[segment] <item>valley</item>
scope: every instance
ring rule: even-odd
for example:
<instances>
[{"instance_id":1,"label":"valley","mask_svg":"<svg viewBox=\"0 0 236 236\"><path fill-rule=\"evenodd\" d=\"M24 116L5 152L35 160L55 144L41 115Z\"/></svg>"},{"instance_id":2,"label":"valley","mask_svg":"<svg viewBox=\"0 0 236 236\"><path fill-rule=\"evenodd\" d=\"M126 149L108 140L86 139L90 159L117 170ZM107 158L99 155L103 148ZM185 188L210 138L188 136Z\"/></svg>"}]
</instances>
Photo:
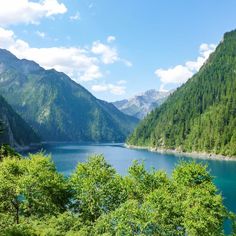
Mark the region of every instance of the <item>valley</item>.
<instances>
[{"instance_id":1,"label":"valley","mask_svg":"<svg viewBox=\"0 0 236 236\"><path fill-rule=\"evenodd\" d=\"M0 236L236 236L236 45L236 1L231 1L172 1L121 1L26 0L0 0Z\"/></svg>"}]
</instances>

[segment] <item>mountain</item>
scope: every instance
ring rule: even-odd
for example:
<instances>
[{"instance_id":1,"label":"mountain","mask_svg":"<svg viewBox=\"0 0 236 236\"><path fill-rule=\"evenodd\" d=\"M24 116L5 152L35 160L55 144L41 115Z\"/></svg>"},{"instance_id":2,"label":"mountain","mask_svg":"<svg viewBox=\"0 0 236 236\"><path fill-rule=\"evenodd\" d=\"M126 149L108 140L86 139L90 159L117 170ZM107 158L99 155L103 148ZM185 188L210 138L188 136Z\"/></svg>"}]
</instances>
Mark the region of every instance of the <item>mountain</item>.
<instances>
[{"instance_id":1,"label":"mountain","mask_svg":"<svg viewBox=\"0 0 236 236\"><path fill-rule=\"evenodd\" d=\"M143 119L144 117L154 109L158 107L165 101L172 91L168 92L166 92L158 91L153 89L145 92L141 94L135 96L129 99L121 100L122 101L117 101L113 103L119 110L128 115L133 116L139 119Z\"/></svg>"},{"instance_id":2,"label":"mountain","mask_svg":"<svg viewBox=\"0 0 236 236\"><path fill-rule=\"evenodd\" d=\"M216 49L214 53L212 53L207 61L197 73L183 85L170 95L165 103L147 116L141 123L130 137L127 142L132 145L147 146L158 148L170 149L174 149L191 152L195 151L220 154L231 156L236 156L236 30L225 34L223 39Z\"/></svg>"},{"instance_id":3,"label":"mountain","mask_svg":"<svg viewBox=\"0 0 236 236\"><path fill-rule=\"evenodd\" d=\"M39 138L31 127L17 114L5 100L1 95L0 98L0 115L1 127L3 130L1 134L0 135L0 144L5 144L3 143L9 144L14 147L17 147L29 145L33 143L37 143L41 140Z\"/></svg>"},{"instance_id":4,"label":"mountain","mask_svg":"<svg viewBox=\"0 0 236 236\"><path fill-rule=\"evenodd\" d=\"M11 106L34 128L37 134L39 134L43 141L124 141L128 134L132 131L138 120L122 113L113 105L96 98L84 88L72 80L66 75L53 69L49 70L45 70L33 61L23 60L18 59L8 51L0 49L0 92Z\"/></svg>"}]
</instances>

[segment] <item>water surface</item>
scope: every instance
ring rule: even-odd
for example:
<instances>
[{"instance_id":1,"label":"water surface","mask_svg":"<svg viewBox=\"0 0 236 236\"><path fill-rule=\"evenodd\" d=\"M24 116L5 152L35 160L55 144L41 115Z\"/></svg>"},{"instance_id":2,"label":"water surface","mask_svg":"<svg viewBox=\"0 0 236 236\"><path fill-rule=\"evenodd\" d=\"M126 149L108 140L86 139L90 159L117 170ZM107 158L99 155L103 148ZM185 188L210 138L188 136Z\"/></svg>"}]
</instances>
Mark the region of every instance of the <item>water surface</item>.
<instances>
[{"instance_id":1,"label":"water surface","mask_svg":"<svg viewBox=\"0 0 236 236\"><path fill-rule=\"evenodd\" d=\"M144 161L145 165L147 169L154 167L159 170L165 170L169 175L180 160L194 160L190 157L178 155L158 153L141 150L127 149L121 144L94 144L86 145L67 143L61 143L59 144L50 144L44 145L45 152L52 155L52 158L56 165L58 171L66 175L70 175L73 171L78 163L86 161L88 157L94 154L103 154L108 162L115 167L118 172L124 176L127 172L128 168L134 160ZM203 163L207 163L212 175L216 178L214 181L218 188L223 194L225 205L232 211L236 212L236 161L207 160L199 159L193 159L198 162Z\"/></svg>"}]
</instances>

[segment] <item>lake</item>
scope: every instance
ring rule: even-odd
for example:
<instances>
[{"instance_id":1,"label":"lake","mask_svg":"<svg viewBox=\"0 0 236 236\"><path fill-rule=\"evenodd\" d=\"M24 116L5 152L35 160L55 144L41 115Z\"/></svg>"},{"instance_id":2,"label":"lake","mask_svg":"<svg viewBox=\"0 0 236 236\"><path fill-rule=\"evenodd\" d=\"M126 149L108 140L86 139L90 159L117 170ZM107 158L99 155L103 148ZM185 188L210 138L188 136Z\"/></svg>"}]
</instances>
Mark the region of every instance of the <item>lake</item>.
<instances>
[{"instance_id":1,"label":"lake","mask_svg":"<svg viewBox=\"0 0 236 236\"><path fill-rule=\"evenodd\" d=\"M150 152L145 150L129 149L124 147L123 144L95 144L85 145L70 143L62 143L58 144L46 144L43 148L47 154L51 154L57 168L57 170L65 175L70 175L73 171L78 163L86 161L88 157L94 154L103 154L108 162L121 174L126 175L128 168L134 160L144 161L146 168L149 169L153 167L158 170L165 170L169 175L171 173L177 163L181 160L195 160L201 163L207 163L211 173L215 178L214 182L223 195L225 204L230 210L236 212L236 161L207 160L199 159L191 159L193 158L179 155Z\"/></svg>"}]
</instances>

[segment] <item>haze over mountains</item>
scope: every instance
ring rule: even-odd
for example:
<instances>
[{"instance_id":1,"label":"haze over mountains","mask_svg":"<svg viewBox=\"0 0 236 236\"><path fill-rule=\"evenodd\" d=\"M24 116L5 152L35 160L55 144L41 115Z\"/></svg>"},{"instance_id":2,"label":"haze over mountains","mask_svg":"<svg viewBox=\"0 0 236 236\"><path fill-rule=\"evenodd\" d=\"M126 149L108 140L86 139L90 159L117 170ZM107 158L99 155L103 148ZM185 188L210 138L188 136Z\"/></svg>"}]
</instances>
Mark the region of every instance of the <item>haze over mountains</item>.
<instances>
[{"instance_id":1,"label":"haze over mountains","mask_svg":"<svg viewBox=\"0 0 236 236\"><path fill-rule=\"evenodd\" d=\"M129 139L128 143L132 145L147 146L156 148L173 149L192 152L194 151L221 154L231 156L236 156L236 30L225 34L223 39L216 49L211 55L206 63L202 67L200 71L174 92L161 107L152 112L143 120Z\"/></svg>"},{"instance_id":2,"label":"haze over mountains","mask_svg":"<svg viewBox=\"0 0 236 236\"><path fill-rule=\"evenodd\" d=\"M131 132L138 121L136 118L126 115L119 111L115 106L111 104L96 98L84 88L70 79L66 74L52 70L45 70L36 63L32 61L18 59L7 50L0 49L0 93L12 107L27 123L33 127L36 133L40 136L43 141L94 141L98 142L113 141L117 142L124 141L128 134Z\"/></svg>"},{"instance_id":3,"label":"haze over mountains","mask_svg":"<svg viewBox=\"0 0 236 236\"><path fill-rule=\"evenodd\" d=\"M154 89L147 91L143 93L130 98L131 99L126 99L119 101L113 102L114 105L121 111L128 115L134 116L135 117L139 119L143 119L146 115L154 109L160 106L167 98L173 91L166 92L162 91L158 91Z\"/></svg>"}]
</instances>

